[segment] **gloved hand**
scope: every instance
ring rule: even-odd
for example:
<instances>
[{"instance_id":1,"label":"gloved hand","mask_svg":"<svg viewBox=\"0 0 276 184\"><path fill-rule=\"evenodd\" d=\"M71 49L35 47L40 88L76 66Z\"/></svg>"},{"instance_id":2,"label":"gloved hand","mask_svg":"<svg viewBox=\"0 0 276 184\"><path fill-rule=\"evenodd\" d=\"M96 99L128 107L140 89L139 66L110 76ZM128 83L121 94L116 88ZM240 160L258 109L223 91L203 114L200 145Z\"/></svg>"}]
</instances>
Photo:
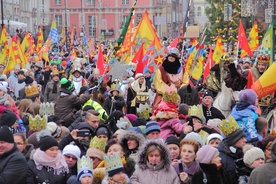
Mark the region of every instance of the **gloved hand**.
<instances>
[{"instance_id":1,"label":"gloved hand","mask_svg":"<svg viewBox=\"0 0 276 184\"><path fill-rule=\"evenodd\" d=\"M237 75L238 77L238 73L234 63L231 63L231 65L230 63L228 67L232 78L236 77Z\"/></svg>"},{"instance_id":2,"label":"gloved hand","mask_svg":"<svg viewBox=\"0 0 276 184\"><path fill-rule=\"evenodd\" d=\"M18 127L17 128L19 132L26 132L26 128L24 126L22 119L19 119L18 122Z\"/></svg>"}]
</instances>

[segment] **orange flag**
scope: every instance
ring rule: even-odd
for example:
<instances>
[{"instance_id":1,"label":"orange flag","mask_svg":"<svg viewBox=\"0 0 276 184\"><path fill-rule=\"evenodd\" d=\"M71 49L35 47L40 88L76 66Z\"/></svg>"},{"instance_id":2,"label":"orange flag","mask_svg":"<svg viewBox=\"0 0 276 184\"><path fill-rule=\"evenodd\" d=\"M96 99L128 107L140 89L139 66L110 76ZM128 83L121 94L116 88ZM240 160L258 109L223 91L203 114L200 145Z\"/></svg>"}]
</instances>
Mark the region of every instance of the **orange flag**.
<instances>
[{"instance_id":1,"label":"orange flag","mask_svg":"<svg viewBox=\"0 0 276 184\"><path fill-rule=\"evenodd\" d=\"M225 53L224 47L221 40L220 36L217 36L217 39L214 51L212 58L212 60L216 63L214 64L218 64L220 61L221 56Z\"/></svg>"},{"instance_id":2,"label":"orange flag","mask_svg":"<svg viewBox=\"0 0 276 184\"><path fill-rule=\"evenodd\" d=\"M238 38L238 42L240 47L247 52L250 57L252 56L252 52L248 44L247 37L246 39L246 35L242 22L241 18L240 21L239 29Z\"/></svg>"},{"instance_id":3,"label":"orange flag","mask_svg":"<svg viewBox=\"0 0 276 184\"><path fill-rule=\"evenodd\" d=\"M248 41L249 46L252 52L258 49L259 45L258 29L257 21L255 21L253 26L249 34ZM242 50L240 57L242 58L246 56L247 54L248 53L244 50Z\"/></svg>"},{"instance_id":4,"label":"orange flag","mask_svg":"<svg viewBox=\"0 0 276 184\"><path fill-rule=\"evenodd\" d=\"M98 55L97 66L98 70L99 68L100 76L102 76L104 74L105 70L104 61L104 57L102 51L101 45L99 45Z\"/></svg>"}]
</instances>

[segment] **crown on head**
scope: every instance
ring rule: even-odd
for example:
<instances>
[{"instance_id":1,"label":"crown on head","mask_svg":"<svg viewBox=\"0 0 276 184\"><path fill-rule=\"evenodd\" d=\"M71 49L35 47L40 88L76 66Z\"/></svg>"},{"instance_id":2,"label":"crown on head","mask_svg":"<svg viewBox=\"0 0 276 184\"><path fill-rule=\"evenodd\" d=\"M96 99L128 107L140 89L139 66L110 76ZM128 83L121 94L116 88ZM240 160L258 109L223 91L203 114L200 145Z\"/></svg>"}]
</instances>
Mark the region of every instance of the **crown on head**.
<instances>
[{"instance_id":1,"label":"crown on head","mask_svg":"<svg viewBox=\"0 0 276 184\"><path fill-rule=\"evenodd\" d=\"M121 85L117 82L113 82L111 86L111 90L119 90L119 86Z\"/></svg>"},{"instance_id":2,"label":"crown on head","mask_svg":"<svg viewBox=\"0 0 276 184\"><path fill-rule=\"evenodd\" d=\"M201 107L199 106L197 106L193 105L193 106L189 108L188 113L189 116L193 116L197 117L202 120L203 118L203 112Z\"/></svg>"},{"instance_id":3,"label":"crown on head","mask_svg":"<svg viewBox=\"0 0 276 184\"><path fill-rule=\"evenodd\" d=\"M123 166L121 158L119 153L115 153L117 154L109 155L108 155L104 157L106 164L106 168L108 172L111 171L115 170L116 169L123 168Z\"/></svg>"},{"instance_id":4,"label":"crown on head","mask_svg":"<svg viewBox=\"0 0 276 184\"><path fill-rule=\"evenodd\" d=\"M222 120L222 124L218 125L219 129L222 131L225 136L227 136L234 132L235 131L239 129L239 126L235 119L231 116L230 116L226 119Z\"/></svg>"},{"instance_id":5,"label":"crown on head","mask_svg":"<svg viewBox=\"0 0 276 184\"><path fill-rule=\"evenodd\" d=\"M270 56L262 54L257 57L258 61L258 62L265 63L269 63L270 61Z\"/></svg>"},{"instance_id":6,"label":"crown on head","mask_svg":"<svg viewBox=\"0 0 276 184\"><path fill-rule=\"evenodd\" d=\"M223 54L220 59L220 62L231 62L232 60L232 58L226 53L227 54Z\"/></svg>"},{"instance_id":7,"label":"crown on head","mask_svg":"<svg viewBox=\"0 0 276 184\"><path fill-rule=\"evenodd\" d=\"M104 152L105 150L106 143L103 138L100 139L96 136L94 136L92 140L90 142L90 146L88 147L93 148L94 148Z\"/></svg>"},{"instance_id":8,"label":"crown on head","mask_svg":"<svg viewBox=\"0 0 276 184\"><path fill-rule=\"evenodd\" d=\"M146 103L144 104L140 103L138 108L137 109L137 113L138 117L142 118L146 120L150 118L151 109L149 105Z\"/></svg>"},{"instance_id":9,"label":"crown on head","mask_svg":"<svg viewBox=\"0 0 276 184\"><path fill-rule=\"evenodd\" d=\"M127 130L127 129L132 127L132 125L129 120L129 119L125 117L122 117L118 120L117 121L116 126L120 129Z\"/></svg>"},{"instance_id":10,"label":"crown on head","mask_svg":"<svg viewBox=\"0 0 276 184\"><path fill-rule=\"evenodd\" d=\"M28 86L25 87L25 93L27 98L34 97L32 96L39 95L39 93L37 85L33 85L35 84Z\"/></svg>"},{"instance_id":11,"label":"crown on head","mask_svg":"<svg viewBox=\"0 0 276 184\"><path fill-rule=\"evenodd\" d=\"M175 86L176 85L170 85L169 87L167 86L163 88L164 93L163 94L163 101L168 103L172 103L179 104L180 102L180 98L177 92L177 90Z\"/></svg>"},{"instance_id":12,"label":"crown on head","mask_svg":"<svg viewBox=\"0 0 276 184\"><path fill-rule=\"evenodd\" d=\"M30 130L35 131L39 131L45 129L46 129L47 121L48 123L47 119L47 115L42 116L42 117L39 115L37 115L33 117L30 114L29 119L29 126Z\"/></svg>"},{"instance_id":13,"label":"crown on head","mask_svg":"<svg viewBox=\"0 0 276 184\"><path fill-rule=\"evenodd\" d=\"M88 157L86 156L82 156L81 159L78 160L77 164L78 172L80 172L82 170L89 169L89 170L93 171L93 164L92 160Z\"/></svg>"},{"instance_id":14,"label":"crown on head","mask_svg":"<svg viewBox=\"0 0 276 184\"><path fill-rule=\"evenodd\" d=\"M55 104L51 102L50 103L48 102L44 103L41 103L40 106L39 114L43 116L44 115L45 115L49 116L54 115L54 108Z\"/></svg>"}]
</instances>

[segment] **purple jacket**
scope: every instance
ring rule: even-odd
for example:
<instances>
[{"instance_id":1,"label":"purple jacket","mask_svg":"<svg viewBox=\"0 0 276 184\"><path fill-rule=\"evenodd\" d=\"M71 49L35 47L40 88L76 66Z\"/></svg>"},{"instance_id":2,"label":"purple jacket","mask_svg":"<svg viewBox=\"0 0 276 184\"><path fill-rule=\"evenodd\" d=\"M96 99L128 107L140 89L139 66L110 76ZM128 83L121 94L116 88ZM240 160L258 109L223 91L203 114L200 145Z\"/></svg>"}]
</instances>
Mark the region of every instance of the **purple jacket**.
<instances>
[{"instance_id":1,"label":"purple jacket","mask_svg":"<svg viewBox=\"0 0 276 184\"><path fill-rule=\"evenodd\" d=\"M164 120L159 120L158 123L160 127L160 137L164 140L165 140L170 136L175 136L177 134L181 135L179 134L183 133L185 125L181 123L181 121L177 118L172 118L174 119Z\"/></svg>"},{"instance_id":2,"label":"purple jacket","mask_svg":"<svg viewBox=\"0 0 276 184\"><path fill-rule=\"evenodd\" d=\"M179 165L182 165L182 168L183 172L187 173L189 178L189 181L188 182L189 184L194 174L201 170L200 167L199 163L196 161L195 161L190 165L187 167L185 167L181 160L178 161L182 163L179 163L172 165L177 173L178 177L180 172L179 169ZM181 183L183 183L182 181Z\"/></svg>"}]
</instances>

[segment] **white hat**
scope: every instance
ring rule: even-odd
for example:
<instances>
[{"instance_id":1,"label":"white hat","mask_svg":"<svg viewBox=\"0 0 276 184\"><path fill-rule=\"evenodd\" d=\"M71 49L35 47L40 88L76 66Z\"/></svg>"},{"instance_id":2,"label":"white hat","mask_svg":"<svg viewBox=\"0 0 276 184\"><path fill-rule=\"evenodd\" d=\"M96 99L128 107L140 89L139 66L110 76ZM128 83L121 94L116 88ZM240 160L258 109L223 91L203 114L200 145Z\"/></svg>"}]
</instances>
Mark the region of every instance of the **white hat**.
<instances>
[{"instance_id":1,"label":"white hat","mask_svg":"<svg viewBox=\"0 0 276 184\"><path fill-rule=\"evenodd\" d=\"M265 159L265 157L264 153L261 149L256 147L252 147L252 148L246 151L243 158L244 163L250 166L252 165L254 161L260 158Z\"/></svg>"},{"instance_id":2,"label":"white hat","mask_svg":"<svg viewBox=\"0 0 276 184\"><path fill-rule=\"evenodd\" d=\"M192 139L196 141L200 144L200 146L201 148L204 144L202 139L199 134L194 132L191 132L187 134L184 139Z\"/></svg>"},{"instance_id":3,"label":"white hat","mask_svg":"<svg viewBox=\"0 0 276 184\"><path fill-rule=\"evenodd\" d=\"M62 155L70 154L74 156L78 159L80 158L81 152L78 146L74 145L68 145L66 146L65 146L62 152Z\"/></svg>"},{"instance_id":4,"label":"white hat","mask_svg":"<svg viewBox=\"0 0 276 184\"><path fill-rule=\"evenodd\" d=\"M207 138L206 144L208 145L211 140L217 138L215 139L219 139L221 142L223 138L220 134L216 133L211 133L213 134L210 134Z\"/></svg>"}]
</instances>

